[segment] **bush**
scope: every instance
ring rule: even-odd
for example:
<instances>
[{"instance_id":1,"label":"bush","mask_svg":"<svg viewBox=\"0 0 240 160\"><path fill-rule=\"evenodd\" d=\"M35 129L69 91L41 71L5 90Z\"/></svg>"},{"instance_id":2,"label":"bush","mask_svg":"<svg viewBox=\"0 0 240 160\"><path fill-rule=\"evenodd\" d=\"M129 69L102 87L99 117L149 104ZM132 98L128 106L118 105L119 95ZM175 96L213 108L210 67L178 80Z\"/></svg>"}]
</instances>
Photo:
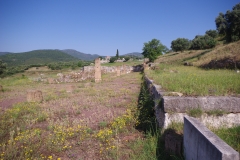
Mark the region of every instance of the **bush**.
<instances>
[{"instance_id":1,"label":"bush","mask_svg":"<svg viewBox=\"0 0 240 160\"><path fill-rule=\"evenodd\" d=\"M208 35L213 38L217 38L218 34L219 33L215 30L208 30L204 33L206 33L206 35Z\"/></svg>"},{"instance_id":2,"label":"bush","mask_svg":"<svg viewBox=\"0 0 240 160\"><path fill-rule=\"evenodd\" d=\"M117 59L117 57L111 57L110 59L110 63L114 63Z\"/></svg>"},{"instance_id":3,"label":"bush","mask_svg":"<svg viewBox=\"0 0 240 160\"><path fill-rule=\"evenodd\" d=\"M173 51L181 51L188 50L190 48L191 44L191 43L188 39L184 38L179 38L177 39L172 41L171 43L171 47Z\"/></svg>"},{"instance_id":4,"label":"bush","mask_svg":"<svg viewBox=\"0 0 240 160\"><path fill-rule=\"evenodd\" d=\"M191 49L196 49L194 50L203 49L207 49L215 47L217 42L216 40L208 35L200 36L199 35L197 36L192 40Z\"/></svg>"},{"instance_id":5,"label":"bush","mask_svg":"<svg viewBox=\"0 0 240 160\"><path fill-rule=\"evenodd\" d=\"M124 60L125 58L125 62L126 62L131 58L129 57L125 57Z\"/></svg>"}]
</instances>

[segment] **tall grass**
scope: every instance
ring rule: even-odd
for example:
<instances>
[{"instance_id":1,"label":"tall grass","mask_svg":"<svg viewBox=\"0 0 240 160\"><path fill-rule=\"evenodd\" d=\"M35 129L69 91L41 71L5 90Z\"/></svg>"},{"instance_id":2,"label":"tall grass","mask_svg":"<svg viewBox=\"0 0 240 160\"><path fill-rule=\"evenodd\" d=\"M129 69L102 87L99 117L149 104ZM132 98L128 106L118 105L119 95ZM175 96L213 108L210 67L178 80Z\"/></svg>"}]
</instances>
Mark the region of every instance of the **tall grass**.
<instances>
[{"instance_id":1,"label":"tall grass","mask_svg":"<svg viewBox=\"0 0 240 160\"><path fill-rule=\"evenodd\" d=\"M211 129L212 131L224 141L233 148L240 153L240 126L235 126L231 128L220 128L216 129L216 128Z\"/></svg>"},{"instance_id":2,"label":"tall grass","mask_svg":"<svg viewBox=\"0 0 240 160\"><path fill-rule=\"evenodd\" d=\"M240 75L234 71L230 70L205 70L194 67L190 67L177 65L163 64L159 65L160 70L150 70L145 73L150 78L154 80L154 82L162 86L164 90L169 91L180 92L186 95L195 96L218 95L218 96L223 95L229 95L240 94Z\"/></svg>"},{"instance_id":3,"label":"tall grass","mask_svg":"<svg viewBox=\"0 0 240 160\"><path fill-rule=\"evenodd\" d=\"M165 130L158 128L157 123L154 112L154 104L153 100L145 83L142 83L142 86L140 92L138 101L137 120L137 124L136 128L139 130L144 131L145 135L145 139L139 139L133 143L131 147L134 151L136 151L131 154L130 155L130 159L138 159L142 160L149 159L155 160L162 159L160 160L173 159L183 159L183 157L181 156L177 156L173 154L166 151L165 148ZM176 123L173 123L170 129L177 133L177 132L180 133L184 125Z\"/></svg>"}]
</instances>

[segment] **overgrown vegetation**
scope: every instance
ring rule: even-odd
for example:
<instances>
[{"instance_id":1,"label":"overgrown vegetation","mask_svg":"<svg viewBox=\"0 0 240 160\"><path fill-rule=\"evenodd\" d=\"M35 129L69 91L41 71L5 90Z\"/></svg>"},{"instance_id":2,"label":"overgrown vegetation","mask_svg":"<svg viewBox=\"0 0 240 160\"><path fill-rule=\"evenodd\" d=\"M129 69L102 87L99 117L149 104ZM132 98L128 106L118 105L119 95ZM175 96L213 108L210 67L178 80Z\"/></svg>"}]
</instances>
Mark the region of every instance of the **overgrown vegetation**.
<instances>
[{"instance_id":1,"label":"overgrown vegetation","mask_svg":"<svg viewBox=\"0 0 240 160\"><path fill-rule=\"evenodd\" d=\"M25 76L16 75L7 79L1 79L1 83L7 89L1 97L1 100L5 100L9 97L13 97L15 93L23 93L30 86L36 89L42 88L44 99L44 103L18 103L2 112L0 116L0 159L82 159L86 158L119 159L170 159L177 159L164 151L164 141L161 137L162 133L156 126L153 107L153 103L146 88L142 88L139 96L140 82L140 77L139 73L134 73L116 78L112 77L105 80L101 83L97 85L91 82L86 82L76 83L77 88L71 93L67 93L66 89L69 84L63 84L59 85L53 84L46 84L29 81L29 77L33 74L27 72ZM121 86L116 91L116 85Z\"/></svg>"},{"instance_id":2,"label":"overgrown vegetation","mask_svg":"<svg viewBox=\"0 0 240 160\"><path fill-rule=\"evenodd\" d=\"M187 111L188 115L194 117L198 118L202 116L203 112L203 111L199 106L198 108L194 108Z\"/></svg>"},{"instance_id":3,"label":"overgrown vegetation","mask_svg":"<svg viewBox=\"0 0 240 160\"><path fill-rule=\"evenodd\" d=\"M139 144L143 146L143 150L138 153L138 154L132 156L131 159L159 159L163 160L168 159L183 159L183 155L178 155L178 156L168 152L165 149L165 135L168 133L169 129L174 133L179 135L182 134L183 125L181 124L176 123L172 123L167 130L162 130L158 128L156 118L154 112L154 102L145 82L143 82L139 96L138 105L138 122L137 129L141 130L145 132L146 139L143 141L137 141L135 145L139 145ZM134 149L137 146L133 146Z\"/></svg>"},{"instance_id":4,"label":"overgrown vegetation","mask_svg":"<svg viewBox=\"0 0 240 160\"><path fill-rule=\"evenodd\" d=\"M240 75L234 71L230 70L204 70L199 68L193 67L182 66L182 65L159 64L158 68L161 68L157 70L150 70L145 73L149 78L154 80L154 83L161 85L164 90L167 91L182 92L184 95L193 96L220 95L235 95L240 94Z\"/></svg>"}]
</instances>

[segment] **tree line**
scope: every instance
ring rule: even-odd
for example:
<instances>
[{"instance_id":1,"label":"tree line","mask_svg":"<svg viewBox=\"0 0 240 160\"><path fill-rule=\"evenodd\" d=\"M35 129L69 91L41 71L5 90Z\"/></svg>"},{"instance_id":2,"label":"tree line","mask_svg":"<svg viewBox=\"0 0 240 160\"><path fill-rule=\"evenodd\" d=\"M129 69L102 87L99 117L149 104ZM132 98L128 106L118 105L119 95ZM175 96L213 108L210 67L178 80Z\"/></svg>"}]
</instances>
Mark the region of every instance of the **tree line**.
<instances>
[{"instance_id":1,"label":"tree line","mask_svg":"<svg viewBox=\"0 0 240 160\"><path fill-rule=\"evenodd\" d=\"M216 26L216 30L207 30L204 35L196 35L194 39L190 40L186 38L178 38L172 41L171 43L171 47L173 51L179 51L190 50L188 49L194 50L205 49L214 48L219 40L228 43L240 40L240 3L238 3L231 9L233 10L228 10L225 14L221 13L220 12L217 18L216 16L215 22ZM159 40L155 39L152 39L152 40L146 43L144 43L143 51L142 53L144 57L149 58L149 59L152 63L158 56L163 54L169 52L168 48L162 44Z\"/></svg>"}]
</instances>

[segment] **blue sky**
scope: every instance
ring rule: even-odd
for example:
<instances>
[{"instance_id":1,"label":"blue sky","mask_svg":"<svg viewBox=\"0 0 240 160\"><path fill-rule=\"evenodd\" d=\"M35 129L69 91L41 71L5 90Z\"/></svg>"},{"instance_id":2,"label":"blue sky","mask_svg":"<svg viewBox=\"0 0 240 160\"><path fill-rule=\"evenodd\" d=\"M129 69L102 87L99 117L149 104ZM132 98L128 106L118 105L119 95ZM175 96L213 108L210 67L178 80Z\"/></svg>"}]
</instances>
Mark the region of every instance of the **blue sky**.
<instances>
[{"instance_id":1,"label":"blue sky","mask_svg":"<svg viewBox=\"0 0 240 160\"><path fill-rule=\"evenodd\" d=\"M93 54L105 55L116 55L117 48L120 55L132 52L142 52L143 44L155 38L160 40L160 42L170 48L172 40L179 38L187 38L191 40L197 35L204 35L206 30L212 29L216 29L215 23L215 19L220 12L226 13L227 10L232 10L232 7L240 2L237 0L0 0L0 51L17 52L22 52L40 49L74 49L81 52Z\"/></svg>"}]
</instances>

